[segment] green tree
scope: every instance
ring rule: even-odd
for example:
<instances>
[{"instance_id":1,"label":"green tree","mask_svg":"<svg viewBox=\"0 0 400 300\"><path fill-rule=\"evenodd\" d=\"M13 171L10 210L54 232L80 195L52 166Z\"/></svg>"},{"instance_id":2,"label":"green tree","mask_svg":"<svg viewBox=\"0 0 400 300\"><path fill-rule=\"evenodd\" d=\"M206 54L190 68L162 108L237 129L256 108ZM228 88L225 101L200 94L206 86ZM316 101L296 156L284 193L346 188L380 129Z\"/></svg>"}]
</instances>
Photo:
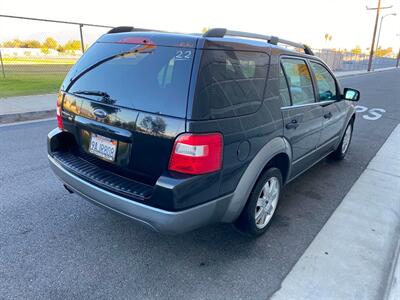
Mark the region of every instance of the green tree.
<instances>
[{"instance_id":1,"label":"green tree","mask_svg":"<svg viewBox=\"0 0 400 300\"><path fill-rule=\"evenodd\" d=\"M20 47L23 48L41 48L41 43L37 40L25 40L24 42L23 40Z\"/></svg>"},{"instance_id":2,"label":"green tree","mask_svg":"<svg viewBox=\"0 0 400 300\"><path fill-rule=\"evenodd\" d=\"M325 41L331 41L332 40L332 36L329 34L327 33L324 35Z\"/></svg>"},{"instance_id":3,"label":"green tree","mask_svg":"<svg viewBox=\"0 0 400 300\"><path fill-rule=\"evenodd\" d=\"M354 54L361 54L362 52L362 50L360 46L358 45L356 45L356 47L350 51Z\"/></svg>"},{"instance_id":4,"label":"green tree","mask_svg":"<svg viewBox=\"0 0 400 300\"><path fill-rule=\"evenodd\" d=\"M61 45L58 45L57 50L56 48L57 51L62 53L65 52L65 47Z\"/></svg>"},{"instance_id":5,"label":"green tree","mask_svg":"<svg viewBox=\"0 0 400 300\"><path fill-rule=\"evenodd\" d=\"M79 40L69 40L71 41L67 41L64 46L65 50L81 50L81 44Z\"/></svg>"},{"instance_id":6,"label":"green tree","mask_svg":"<svg viewBox=\"0 0 400 300\"><path fill-rule=\"evenodd\" d=\"M12 40L3 42L1 45L6 48L40 48L42 47L41 43L37 40L26 40L14 39Z\"/></svg>"},{"instance_id":7,"label":"green tree","mask_svg":"<svg viewBox=\"0 0 400 300\"><path fill-rule=\"evenodd\" d=\"M15 40L6 41L2 43L2 47L9 48L20 48L22 43L22 41L18 39L13 39Z\"/></svg>"},{"instance_id":8,"label":"green tree","mask_svg":"<svg viewBox=\"0 0 400 300\"><path fill-rule=\"evenodd\" d=\"M383 49L380 47L376 50L375 55L378 57L384 57L389 56L393 54L393 49L390 47L386 49Z\"/></svg>"},{"instance_id":9,"label":"green tree","mask_svg":"<svg viewBox=\"0 0 400 300\"><path fill-rule=\"evenodd\" d=\"M42 45L43 48L52 49L57 49L58 45L58 43L55 39L51 37L47 37L45 41Z\"/></svg>"}]
</instances>

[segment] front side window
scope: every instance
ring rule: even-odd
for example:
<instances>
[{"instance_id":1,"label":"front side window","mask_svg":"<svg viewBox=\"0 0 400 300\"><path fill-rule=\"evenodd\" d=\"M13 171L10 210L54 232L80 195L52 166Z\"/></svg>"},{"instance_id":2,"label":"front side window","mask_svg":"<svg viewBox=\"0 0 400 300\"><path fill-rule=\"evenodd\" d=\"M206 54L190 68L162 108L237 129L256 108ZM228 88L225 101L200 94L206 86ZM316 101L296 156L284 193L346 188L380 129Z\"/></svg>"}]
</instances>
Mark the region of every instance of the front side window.
<instances>
[{"instance_id":1,"label":"front side window","mask_svg":"<svg viewBox=\"0 0 400 300\"><path fill-rule=\"evenodd\" d=\"M305 61L300 59L284 58L286 59L282 59L282 65L284 69L289 87L292 100L292 105L299 105L311 103L314 103L315 101L311 76Z\"/></svg>"},{"instance_id":2,"label":"front side window","mask_svg":"<svg viewBox=\"0 0 400 300\"><path fill-rule=\"evenodd\" d=\"M193 117L199 119L213 119L237 116L251 113L256 111L262 102L269 61L269 57L266 53L245 51L219 50L204 50L200 66L195 96L193 106Z\"/></svg>"},{"instance_id":3,"label":"front side window","mask_svg":"<svg viewBox=\"0 0 400 300\"><path fill-rule=\"evenodd\" d=\"M314 73L320 101L336 100L337 98L336 85L335 80L326 68L320 64L319 63L311 62L311 67Z\"/></svg>"}]
</instances>

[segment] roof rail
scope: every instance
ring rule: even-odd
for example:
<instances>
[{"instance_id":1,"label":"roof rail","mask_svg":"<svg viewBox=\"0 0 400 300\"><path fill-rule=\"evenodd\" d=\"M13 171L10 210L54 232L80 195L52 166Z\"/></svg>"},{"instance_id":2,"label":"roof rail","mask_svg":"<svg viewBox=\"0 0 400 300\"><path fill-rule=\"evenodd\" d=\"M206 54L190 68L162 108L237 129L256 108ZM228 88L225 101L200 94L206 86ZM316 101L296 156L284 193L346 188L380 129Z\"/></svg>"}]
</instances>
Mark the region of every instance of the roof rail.
<instances>
[{"instance_id":1,"label":"roof rail","mask_svg":"<svg viewBox=\"0 0 400 300\"><path fill-rule=\"evenodd\" d=\"M252 33L237 31L228 30L224 28L212 28L203 34L203 37L223 37L227 35L230 36L234 36L251 38L264 40L268 41L268 43L272 44L277 45L278 43L292 46L296 48L303 49L306 54L310 55L314 55L314 54L310 47L304 44L298 43L283 39L273 36L264 35L260 34Z\"/></svg>"},{"instance_id":2,"label":"roof rail","mask_svg":"<svg viewBox=\"0 0 400 300\"><path fill-rule=\"evenodd\" d=\"M109 33L109 34L125 32L138 32L149 31L162 32L164 31L150 29L138 28L137 28L130 26L121 26L113 28L107 32Z\"/></svg>"}]
</instances>

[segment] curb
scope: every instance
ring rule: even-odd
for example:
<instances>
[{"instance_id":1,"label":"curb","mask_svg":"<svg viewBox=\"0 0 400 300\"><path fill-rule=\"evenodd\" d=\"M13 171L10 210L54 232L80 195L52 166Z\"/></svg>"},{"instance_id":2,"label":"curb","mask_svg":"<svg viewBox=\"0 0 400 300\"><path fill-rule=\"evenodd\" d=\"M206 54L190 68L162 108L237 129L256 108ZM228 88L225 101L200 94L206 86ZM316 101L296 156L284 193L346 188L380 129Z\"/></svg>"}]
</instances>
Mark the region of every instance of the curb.
<instances>
[{"instance_id":1,"label":"curb","mask_svg":"<svg viewBox=\"0 0 400 300\"><path fill-rule=\"evenodd\" d=\"M336 75L334 71L334 73L337 78L343 78L363 75L367 75L371 74L376 73L387 71L395 70L396 69L400 69L395 67L389 67L391 68L376 69L378 70L368 71L364 71L359 73L347 74L340 74Z\"/></svg>"},{"instance_id":2,"label":"curb","mask_svg":"<svg viewBox=\"0 0 400 300\"><path fill-rule=\"evenodd\" d=\"M379 299L392 300L399 299L399 262L400 242L399 238L400 230L400 156L398 152L398 144L400 140L400 124L398 124L388 138L346 195L340 204L289 273L282 282L280 289L275 292L270 299L277 300L295 299L300 300L338 299L371 300Z\"/></svg>"},{"instance_id":3,"label":"curb","mask_svg":"<svg viewBox=\"0 0 400 300\"><path fill-rule=\"evenodd\" d=\"M0 115L0 124L4 124L11 123L27 121L34 120L43 119L53 117L55 117L56 113L56 109L50 109L52 110L38 111L28 112L24 113L20 113L8 114Z\"/></svg>"},{"instance_id":4,"label":"curb","mask_svg":"<svg viewBox=\"0 0 400 300\"><path fill-rule=\"evenodd\" d=\"M397 248L393 257L393 263L388 276L387 284L383 299L386 300L393 300L398 299L397 297L400 296L400 288L398 280L400 279L400 277L397 277L396 276L396 272L400 272L400 241L400 237L397 244ZM396 292L398 294L396 297ZM399 274L397 274L397 276L399 276Z\"/></svg>"},{"instance_id":5,"label":"curb","mask_svg":"<svg viewBox=\"0 0 400 300\"><path fill-rule=\"evenodd\" d=\"M49 97L47 96L53 97L58 94L56 90L55 92L43 94L39 94L25 95L19 95L7 97L0 97L0 101L11 98L23 98L40 97Z\"/></svg>"}]
</instances>

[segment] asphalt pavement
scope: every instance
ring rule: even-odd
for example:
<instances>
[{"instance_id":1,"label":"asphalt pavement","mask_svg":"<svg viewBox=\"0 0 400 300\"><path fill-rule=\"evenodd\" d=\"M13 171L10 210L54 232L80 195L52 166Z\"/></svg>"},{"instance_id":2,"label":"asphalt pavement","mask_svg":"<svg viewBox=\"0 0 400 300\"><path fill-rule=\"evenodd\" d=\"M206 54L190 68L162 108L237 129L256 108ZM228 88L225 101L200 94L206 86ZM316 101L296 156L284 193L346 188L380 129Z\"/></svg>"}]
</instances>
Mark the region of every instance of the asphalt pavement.
<instances>
[{"instance_id":1,"label":"asphalt pavement","mask_svg":"<svg viewBox=\"0 0 400 300\"><path fill-rule=\"evenodd\" d=\"M162 236L128 219L97 207L66 191L52 173L47 163L46 150L46 134L56 126L55 120L0 127L0 299L41 299L45 298L60 299L127 299L265 299L278 290L282 281L336 208L396 125L400 123L400 70L391 70L382 72L342 78L342 86L358 88L362 92L353 138L347 158L339 163L326 159L287 186L274 220L267 234L256 240L244 237L225 224L211 226L178 236Z\"/></svg>"}]
</instances>

